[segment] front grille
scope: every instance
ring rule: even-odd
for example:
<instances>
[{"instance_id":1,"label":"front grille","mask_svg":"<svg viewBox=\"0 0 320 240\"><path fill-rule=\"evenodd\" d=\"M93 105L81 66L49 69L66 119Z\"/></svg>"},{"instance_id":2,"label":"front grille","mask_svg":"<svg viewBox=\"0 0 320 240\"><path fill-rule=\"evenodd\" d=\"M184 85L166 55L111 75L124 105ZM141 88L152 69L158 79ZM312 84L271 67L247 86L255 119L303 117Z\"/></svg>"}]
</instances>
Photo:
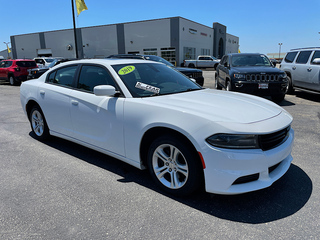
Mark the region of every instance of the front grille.
<instances>
[{"instance_id":1,"label":"front grille","mask_svg":"<svg viewBox=\"0 0 320 240\"><path fill-rule=\"evenodd\" d=\"M286 128L281 130L274 133L263 135L259 135L259 144L262 150L269 150L274 148L278 146L282 143L287 140L288 136L289 136L290 126Z\"/></svg>"},{"instance_id":2,"label":"front grille","mask_svg":"<svg viewBox=\"0 0 320 240\"><path fill-rule=\"evenodd\" d=\"M194 73L183 73L186 75L190 78L196 79L197 78L202 77L202 73L200 72L196 72Z\"/></svg>"},{"instance_id":3,"label":"front grille","mask_svg":"<svg viewBox=\"0 0 320 240\"><path fill-rule=\"evenodd\" d=\"M279 79L279 75L275 74L248 74L246 75L246 79L247 81L258 82L267 82L278 81Z\"/></svg>"}]
</instances>

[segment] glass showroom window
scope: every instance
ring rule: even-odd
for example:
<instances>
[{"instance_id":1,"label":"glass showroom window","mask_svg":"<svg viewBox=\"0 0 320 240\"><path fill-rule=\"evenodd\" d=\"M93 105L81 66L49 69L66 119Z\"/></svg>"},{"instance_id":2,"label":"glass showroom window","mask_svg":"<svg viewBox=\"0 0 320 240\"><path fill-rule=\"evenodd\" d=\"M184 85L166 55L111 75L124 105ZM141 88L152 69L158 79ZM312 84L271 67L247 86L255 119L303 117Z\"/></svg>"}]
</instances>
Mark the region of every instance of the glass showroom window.
<instances>
[{"instance_id":1,"label":"glass showroom window","mask_svg":"<svg viewBox=\"0 0 320 240\"><path fill-rule=\"evenodd\" d=\"M161 57L165 59L175 65L176 65L176 52L175 48L161 48Z\"/></svg>"},{"instance_id":2,"label":"glass showroom window","mask_svg":"<svg viewBox=\"0 0 320 240\"><path fill-rule=\"evenodd\" d=\"M184 47L183 50L184 61L186 59L196 59L196 49L194 48L189 47Z\"/></svg>"},{"instance_id":3,"label":"glass showroom window","mask_svg":"<svg viewBox=\"0 0 320 240\"><path fill-rule=\"evenodd\" d=\"M144 55L153 55L157 56L157 48L151 48L149 49L143 49L144 53Z\"/></svg>"}]
</instances>

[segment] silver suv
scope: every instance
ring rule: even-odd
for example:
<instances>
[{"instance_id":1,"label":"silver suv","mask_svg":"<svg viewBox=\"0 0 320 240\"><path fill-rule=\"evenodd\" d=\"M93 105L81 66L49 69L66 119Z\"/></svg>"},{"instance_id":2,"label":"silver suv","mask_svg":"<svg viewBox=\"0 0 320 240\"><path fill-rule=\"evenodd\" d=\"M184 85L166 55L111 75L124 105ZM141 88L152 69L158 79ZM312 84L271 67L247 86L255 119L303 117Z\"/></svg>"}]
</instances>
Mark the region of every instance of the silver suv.
<instances>
[{"instance_id":1,"label":"silver suv","mask_svg":"<svg viewBox=\"0 0 320 240\"><path fill-rule=\"evenodd\" d=\"M281 61L280 69L286 72L288 80L288 84L287 93L293 93L295 89L303 90L305 91L320 92L320 46L315 48L305 48L293 49L286 54L285 58Z\"/></svg>"}]
</instances>

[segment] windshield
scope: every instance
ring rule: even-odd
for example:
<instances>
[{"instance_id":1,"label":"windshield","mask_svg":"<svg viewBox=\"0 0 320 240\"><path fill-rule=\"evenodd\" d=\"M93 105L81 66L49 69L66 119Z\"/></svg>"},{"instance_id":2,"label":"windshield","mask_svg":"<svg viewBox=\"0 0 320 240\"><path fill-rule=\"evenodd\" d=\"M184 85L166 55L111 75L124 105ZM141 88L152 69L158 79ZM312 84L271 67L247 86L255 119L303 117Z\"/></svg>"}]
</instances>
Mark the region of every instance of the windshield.
<instances>
[{"instance_id":1,"label":"windshield","mask_svg":"<svg viewBox=\"0 0 320 240\"><path fill-rule=\"evenodd\" d=\"M157 56L149 55L150 56L145 56L146 61L147 60L151 60L152 61L164 63L166 65L171 66L169 67L174 67L174 65L166 60L162 58Z\"/></svg>"},{"instance_id":2,"label":"windshield","mask_svg":"<svg viewBox=\"0 0 320 240\"><path fill-rule=\"evenodd\" d=\"M190 91L203 89L200 86L181 73L167 66L162 64L150 63L134 63L132 64L127 64L113 65L113 68L117 73L122 80L133 97L147 97L151 96L169 94Z\"/></svg>"},{"instance_id":3,"label":"windshield","mask_svg":"<svg viewBox=\"0 0 320 240\"><path fill-rule=\"evenodd\" d=\"M256 54L258 55L233 55L232 58L231 64L233 67L250 66L272 66L268 58L264 55L260 55Z\"/></svg>"},{"instance_id":4,"label":"windshield","mask_svg":"<svg viewBox=\"0 0 320 240\"><path fill-rule=\"evenodd\" d=\"M51 68L54 66L55 66L55 65L58 60L59 59L53 59L55 60L51 62L48 67Z\"/></svg>"}]
</instances>

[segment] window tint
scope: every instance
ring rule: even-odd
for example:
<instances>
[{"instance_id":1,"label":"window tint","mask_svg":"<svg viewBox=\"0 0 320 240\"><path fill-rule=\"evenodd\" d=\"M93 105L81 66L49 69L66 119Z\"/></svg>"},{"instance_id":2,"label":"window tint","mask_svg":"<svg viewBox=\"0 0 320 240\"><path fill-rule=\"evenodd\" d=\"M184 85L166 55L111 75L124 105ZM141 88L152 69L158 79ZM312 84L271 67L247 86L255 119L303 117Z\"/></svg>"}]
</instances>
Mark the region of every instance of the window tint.
<instances>
[{"instance_id":1,"label":"window tint","mask_svg":"<svg viewBox=\"0 0 320 240\"><path fill-rule=\"evenodd\" d=\"M290 63L292 63L294 60L298 52L290 52L286 55L285 60L285 62Z\"/></svg>"},{"instance_id":2,"label":"window tint","mask_svg":"<svg viewBox=\"0 0 320 240\"><path fill-rule=\"evenodd\" d=\"M115 87L116 89L116 86L112 78L109 74L104 68L97 66L87 65L89 66L82 66L80 74L79 81L77 87L79 89L88 91L93 92L93 88L96 86L101 85L111 85Z\"/></svg>"},{"instance_id":3,"label":"window tint","mask_svg":"<svg viewBox=\"0 0 320 240\"><path fill-rule=\"evenodd\" d=\"M316 58L320 58L320 51L315 51L312 58L311 62L312 64L312 61Z\"/></svg>"},{"instance_id":4,"label":"window tint","mask_svg":"<svg viewBox=\"0 0 320 240\"><path fill-rule=\"evenodd\" d=\"M17 61L16 64L17 66L22 67L37 67L36 62L34 61Z\"/></svg>"},{"instance_id":5,"label":"window tint","mask_svg":"<svg viewBox=\"0 0 320 240\"><path fill-rule=\"evenodd\" d=\"M46 82L49 83L51 83L59 85L71 87L73 83L74 76L77 69L77 65L73 66L58 69L58 70L51 73L49 75Z\"/></svg>"},{"instance_id":6,"label":"window tint","mask_svg":"<svg viewBox=\"0 0 320 240\"><path fill-rule=\"evenodd\" d=\"M304 64L307 63L309 58L312 51L301 51L297 58L296 63Z\"/></svg>"}]
</instances>

